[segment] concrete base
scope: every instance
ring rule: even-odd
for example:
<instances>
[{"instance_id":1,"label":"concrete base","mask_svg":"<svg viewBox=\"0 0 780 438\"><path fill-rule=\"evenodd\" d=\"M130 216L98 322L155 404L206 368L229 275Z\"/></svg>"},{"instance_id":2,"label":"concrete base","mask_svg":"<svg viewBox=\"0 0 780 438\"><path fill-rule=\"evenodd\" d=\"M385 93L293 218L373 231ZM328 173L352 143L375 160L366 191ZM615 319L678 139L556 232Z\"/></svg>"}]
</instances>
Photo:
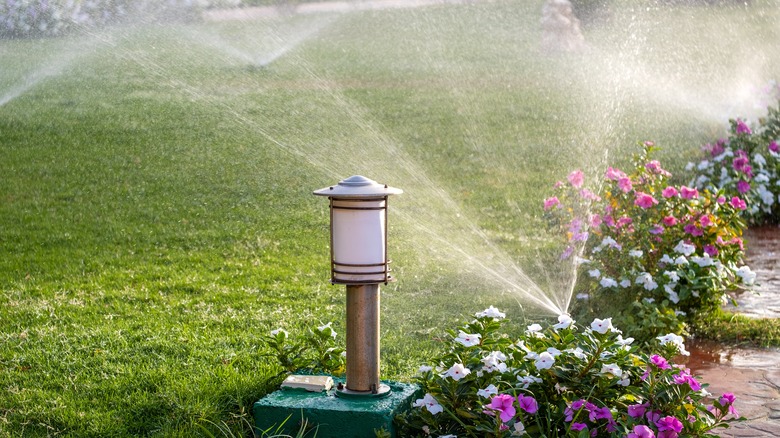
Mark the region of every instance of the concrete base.
<instances>
[{"instance_id":1,"label":"concrete base","mask_svg":"<svg viewBox=\"0 0 780 438\"><path fill-rule=\"evenodd\" d=\"M421 396L418 385L392 382L382 382L390 387L390 393L382 397L336 397L335 389L325 392L310 392L300 389L283 389L270 394L254 404L253 411L256 427L262 431L267 430L271 433L276 433L279 426L284 424L279 432L295 436L305 418L310 428L317 428L316 438L363 438L375 436L374 430L384 429L394 437L398 436L392 421L396 415L410 408L413 401Z\"/></svg>"}]
</instances>

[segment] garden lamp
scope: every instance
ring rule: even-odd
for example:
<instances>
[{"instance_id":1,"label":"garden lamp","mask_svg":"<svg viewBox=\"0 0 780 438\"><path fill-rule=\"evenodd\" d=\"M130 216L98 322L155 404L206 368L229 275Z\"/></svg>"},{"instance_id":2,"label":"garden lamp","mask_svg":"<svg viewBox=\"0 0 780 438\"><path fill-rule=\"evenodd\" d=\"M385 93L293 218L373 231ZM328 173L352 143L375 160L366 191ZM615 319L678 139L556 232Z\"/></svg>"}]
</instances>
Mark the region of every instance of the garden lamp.
<instances>
[{"instance_id":1,"label":"garden lamp","mask_svg":"<svg viewBox=\"0 0 780 438\"><path fill-rule=\"evenodd\" d=\"M401 194L402 190L378 183L363 176L355 175L341 181L336 185L313 191L315 195L326 196L330 199L331 284L346 284L347 300L346 350L346 387L340 387L336 393L341 396L382 396L390 392L389 386L381 384L379 374L379 284L395 280L389 274L387 254L387 200L390 195Z\"/></svg>"}]
</instances>

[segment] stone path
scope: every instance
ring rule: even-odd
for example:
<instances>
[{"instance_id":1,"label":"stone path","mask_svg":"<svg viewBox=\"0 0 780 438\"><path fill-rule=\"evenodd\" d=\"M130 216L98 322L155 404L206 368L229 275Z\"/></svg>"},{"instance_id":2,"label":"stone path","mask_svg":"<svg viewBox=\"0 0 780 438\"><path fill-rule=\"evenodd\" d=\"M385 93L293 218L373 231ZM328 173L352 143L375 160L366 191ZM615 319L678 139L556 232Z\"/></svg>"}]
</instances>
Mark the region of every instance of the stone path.
<instances>
[{"instance_id":1,"label":"stone path","mask_svg":"<svg viewBox=\"0 0 780 438\"><path fill-rule=\"evenodd\" d=\"M701 344L691 347L692 353L689 366L694 374L700 376L702 381L711 385L706 389L715 395L719 395L725 392L733 392L737 398L736 407L740 414L749 420L745 422L734 424L731 428L720 431L719 435L723 437L749 438L762 437L780 437L780 351L775 350L725 348L716 344Z\"/></svg>"}]
</instances>

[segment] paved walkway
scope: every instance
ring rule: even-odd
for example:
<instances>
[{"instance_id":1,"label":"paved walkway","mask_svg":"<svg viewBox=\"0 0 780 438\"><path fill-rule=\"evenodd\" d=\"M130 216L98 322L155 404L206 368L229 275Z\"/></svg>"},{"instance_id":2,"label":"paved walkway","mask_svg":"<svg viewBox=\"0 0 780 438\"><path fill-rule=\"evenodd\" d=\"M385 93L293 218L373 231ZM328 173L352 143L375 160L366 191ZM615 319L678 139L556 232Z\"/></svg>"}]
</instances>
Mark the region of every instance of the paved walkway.
<instances>
[{"instance_id":1,"label":"paved walkway","mask_svg":"<svg viewBox=\"0 0 780 438\"><path fill-rule=\"evenodd\" d=\"M737 397L736 408L748 421L734 424L731 428L720 431L719 435L723 437L751 438L758 437L780 437L780 351L774 350L723 348L717 345L699 345L693 354L689 365L695 375L702 376L700 380L711 385L706 389L715 395L719 395L725 392L733 392Z\"/></svg>"}]
</instances>

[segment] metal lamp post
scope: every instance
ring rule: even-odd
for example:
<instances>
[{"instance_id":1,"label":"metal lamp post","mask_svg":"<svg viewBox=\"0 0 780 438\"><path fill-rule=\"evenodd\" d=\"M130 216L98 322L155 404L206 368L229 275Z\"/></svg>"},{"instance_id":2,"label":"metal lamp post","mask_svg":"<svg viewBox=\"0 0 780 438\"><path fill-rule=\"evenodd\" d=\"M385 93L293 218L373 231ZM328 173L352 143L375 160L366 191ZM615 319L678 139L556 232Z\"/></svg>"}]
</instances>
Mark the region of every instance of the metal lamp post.
<instances>
[{"instance_id":1,"label":"metal lamp post","mask_svg":"<svg viewBox=\"0 0 780 438\"><path fill-rule=\"evenodd\" d=\"M379 284L395 280L389 274L386 243L387 233L387 196L402 193L402 190L384 185L362 176L356 175L341 181L336 185L314 191L314 195L327 196L330 201L331 273L331 284L346 284L347 300L346 352L346 387L338 390L337 394L341 396L382 396L389 393L390 387L380 382L379 349L380 344L379 327L380 303Z\"/></svg>"}]
</instances>

